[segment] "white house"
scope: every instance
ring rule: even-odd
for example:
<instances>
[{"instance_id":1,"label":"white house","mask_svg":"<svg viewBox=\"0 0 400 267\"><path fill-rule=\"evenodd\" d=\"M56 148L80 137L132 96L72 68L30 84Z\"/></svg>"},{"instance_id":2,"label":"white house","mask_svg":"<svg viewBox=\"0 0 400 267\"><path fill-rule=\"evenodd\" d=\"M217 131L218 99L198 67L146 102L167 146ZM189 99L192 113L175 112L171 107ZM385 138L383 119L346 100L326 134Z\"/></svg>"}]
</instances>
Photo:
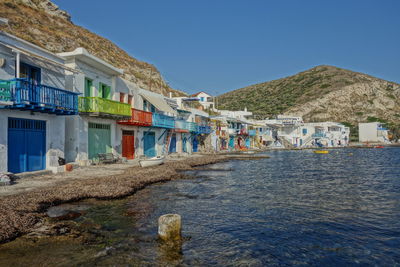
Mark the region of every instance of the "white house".
<instances>
[{"instance_id":1,"label":"white house","mask_svg":"<svg viewBox=\"0 0 400 267\"><path fill-rule=\"evenodd\" d=\"M199 102L203 107L205 109L215 110L214 97L210 95L202 91L202 92L197 93L191 96L193 97L197 97L199 100Z\"/></svg>"},{"instance_id":2,"label":"white house","mask_svg":"<svg viewBox=\"0 0 400 267\"><path fill-rule=\"evenodd\" d=\"M117 121L131 118L131 103L120 103L120 95L116 93L117 80L124 71L117 68L97 57L91 54L85 48L78 48L71 52L66 52L58 54L66 60L66 66L79 72L71 73L67 73L67 87L72 91L81 93L79 100L79 116L70 117L66 119L66 158L67 162L78 162L82 164L87 164L98 159L98 154L105 153L121 154L121 140L116 132Z\"/></svg>"},{"instance_id":3,"label":"white house","mask_svg":"<svg viewBox=\"0 0 400 267\"><path fill-rule=\"evenodd\" d=\"M4 32L0 32L0 172L8 172L17 173L42 170L46 169L56 171L59 167L59 159L65 157L64 135L65 131L65 119L78 113L78 95L66 89L64 59L37 46Z\"/></svg>"},{"instance_id":4,"label":"white house","mask_svg":"<svg viewBox=\"0 0 400 267\"><path fill-rule=\"evenodd\" d=\"M382 143L390 143L389 137L388 136L389 132L387 128L385 128L383 123L377 122L371 122L369 123L359 123L359 142L370 142L375 143L373 142Z\"/></svg>"}]
</instances>

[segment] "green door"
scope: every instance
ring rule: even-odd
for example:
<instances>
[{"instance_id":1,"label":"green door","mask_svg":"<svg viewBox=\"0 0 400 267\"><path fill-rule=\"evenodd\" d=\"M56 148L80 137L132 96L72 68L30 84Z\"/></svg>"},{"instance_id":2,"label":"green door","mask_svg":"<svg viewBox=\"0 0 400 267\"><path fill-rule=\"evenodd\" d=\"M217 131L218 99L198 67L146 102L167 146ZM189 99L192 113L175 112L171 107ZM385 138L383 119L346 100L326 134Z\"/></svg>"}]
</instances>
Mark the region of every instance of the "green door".
<instances>
[{"instance_id":1,"label":"green door","mask_svg":"<svg viewBox=\"0 0 400 267\"><path fill-rule=\"evenodd\" d=\"M85 89L84 96L87 97L91 97L92 95L92 93L93 81L89 79L85 78Z\"/></svg>"},{"instance_id":2,"label":"green door","mask_svg":"<svg viewBox=\"0 0 400 267\"><path fill-rule=\"evenodd\" d=\"M100 98L111 99L111 87L106 85L102 83L100 83L99 86L99 96L102 97Z\"/></svg>"},{"instance_id":3,"label":"green door","mask_svg":"<svg viewBox=\"0 0 400 267\"><path fill-rule=\"evenodd\" d=\"M98 154L101 153L110 153L112 152L111 145L111 134L110 125L106 124L89 123L88 140L89 138L89 159L94 159L98 158Z\"/></svg>"}]
</instances>

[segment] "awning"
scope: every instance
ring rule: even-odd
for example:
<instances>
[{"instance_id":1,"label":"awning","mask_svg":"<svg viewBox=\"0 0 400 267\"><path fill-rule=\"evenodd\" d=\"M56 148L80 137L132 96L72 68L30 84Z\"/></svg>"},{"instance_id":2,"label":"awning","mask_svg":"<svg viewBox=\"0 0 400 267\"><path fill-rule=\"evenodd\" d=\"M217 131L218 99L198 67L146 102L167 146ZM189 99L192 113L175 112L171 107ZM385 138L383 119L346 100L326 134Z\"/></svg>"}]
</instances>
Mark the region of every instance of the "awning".
<instances>
[{"instance_id":1,"label":"awning","mask_svg":"<svg viewBox=\"0 0 400 267\"><path fill-rule=\"evenodd\" d=\"M162 97L158 97L150 95L151 94L140 93L141 96L148 101L158 109L158 110L169 113L176 114L176 111L169 106L166 101Z\"/></svg>"}]
</instances>

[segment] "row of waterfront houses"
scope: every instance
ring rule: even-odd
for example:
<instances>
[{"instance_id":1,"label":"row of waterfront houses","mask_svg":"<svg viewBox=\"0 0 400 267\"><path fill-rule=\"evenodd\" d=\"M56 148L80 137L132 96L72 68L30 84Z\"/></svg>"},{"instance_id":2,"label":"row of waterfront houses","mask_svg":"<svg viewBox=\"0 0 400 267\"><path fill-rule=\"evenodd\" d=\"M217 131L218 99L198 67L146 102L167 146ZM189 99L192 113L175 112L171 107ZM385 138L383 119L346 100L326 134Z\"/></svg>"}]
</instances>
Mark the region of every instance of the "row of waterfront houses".
<instances>
[{"instance_id":1,"label":"row of waterfront houses","mask_svg":"<svg viewBox=\"0 0 400 267\"><path fill-rule=\"evenodd\" d=\"M0 172L18 173L48 169L57 172L63 169L62 164L73 162L80 165L87 165L98 162L99 154L109 154L129 161L143 157L164 156L170 154L190 154L194 152L217 152L223 150L240 150L252 148L281 147L343 146L348 144L349 129L338 123L303 123L302 118L279 116L273 120L251 120L252 114L246 110L242 111L217 110L214 104L213 97L203 92L187 97L169 97L140 88L134 83L122 78L124 70L115 67L90 53L83 48L78 48L73 51L54 54L26 41L4 32L0 32ZM215 116L211 116L205 110L212 111Z\"/></svg>"},{"instance_id":2,"label":"row of waterfront houses","mask_svg":"<svg viewBox=\"0 0 400 267\"><path fill-rule=\"evenodd\" d=\"M5 32L0 32L0 172L20 173L47 169L56 172L62 170L61 164L73 162L83 166L98 162L99 154L111 154L116 157L124 158L128 161L136 158L161 156L169 154L189 154L195 152L211 152L217 150L216 137L211 135L215 131L211 117L197 104L204 99L200 97L168 97L140 88L134 83L123 79L123 70L115 67L93 55L83 48L78 48L73 51L55 54Z\"/></svg>"}]
</instances>

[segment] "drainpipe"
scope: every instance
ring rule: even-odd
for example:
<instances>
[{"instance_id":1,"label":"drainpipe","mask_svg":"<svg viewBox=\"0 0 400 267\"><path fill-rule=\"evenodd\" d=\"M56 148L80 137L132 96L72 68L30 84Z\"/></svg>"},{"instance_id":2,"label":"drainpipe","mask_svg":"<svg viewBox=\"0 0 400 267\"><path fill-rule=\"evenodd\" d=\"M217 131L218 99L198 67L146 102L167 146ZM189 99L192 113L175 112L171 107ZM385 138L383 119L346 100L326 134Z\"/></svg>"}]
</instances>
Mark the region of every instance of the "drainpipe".
<instances>
[{"instance_id":1,"label":"drainpipe","mask_svg":"<svg viewBox=\"0 0 400 267\"><path fill-rule=\"evenodd\" d=\"M16 78L20 78L20 52L18 51L16 51Z\"/></svg>"}]
</instances>

